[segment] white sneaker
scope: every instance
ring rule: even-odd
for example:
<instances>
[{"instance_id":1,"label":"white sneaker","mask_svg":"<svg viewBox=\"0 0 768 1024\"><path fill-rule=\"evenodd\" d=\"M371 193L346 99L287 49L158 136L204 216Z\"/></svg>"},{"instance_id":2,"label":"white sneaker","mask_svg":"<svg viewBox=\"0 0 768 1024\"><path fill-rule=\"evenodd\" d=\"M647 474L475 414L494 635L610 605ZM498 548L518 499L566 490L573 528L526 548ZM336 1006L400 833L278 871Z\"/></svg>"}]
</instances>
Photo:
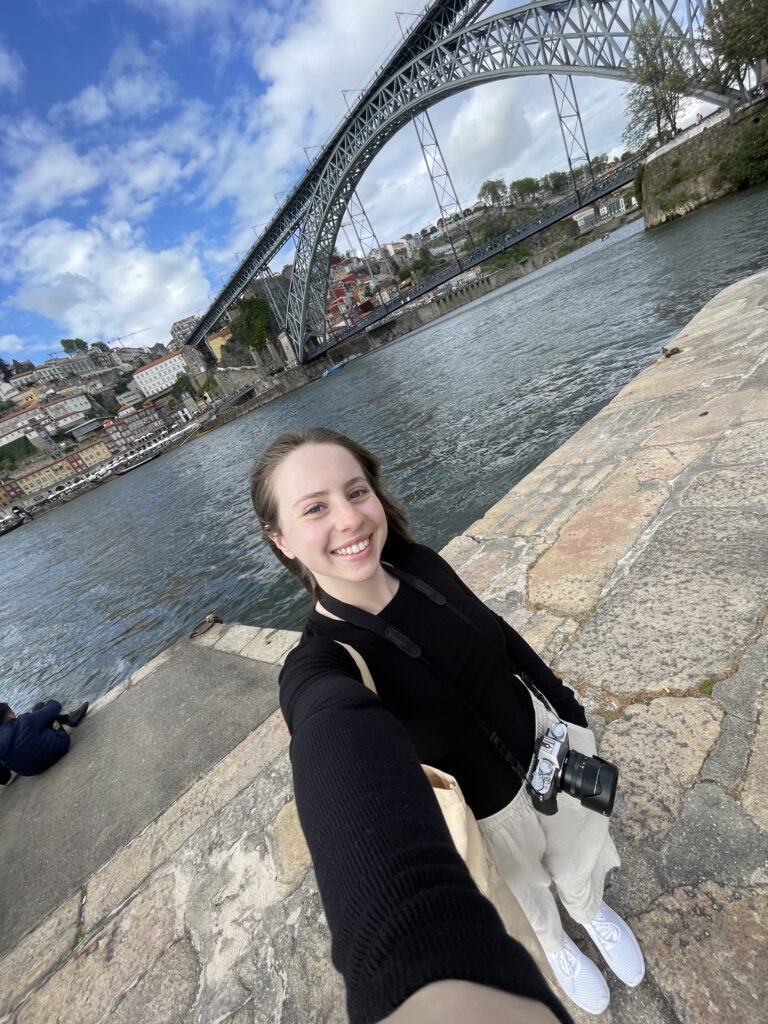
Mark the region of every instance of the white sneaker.
<instances>
[{"instance_id":1,"label":"white sneaker","mask_svg":"<svg viewBox=\"0 0 768 1024\"><path fill-rule=\"evenodd\" d=\"M625 921L603 902L595 918L585 926L586 930L607 964L616 976L629 987L636 987L643 978L645 971L644 959L634 934Z\"/></svg>"},{"instance_id":2,"label":"white sneaker","mask_svg":"<svg viewBox=\"0 0 768 1024\"><path fill-rule=\"evenodd\" d=\"M570 1000L586 1012L595 1015L603 1013L609 1004L610 994L607 984L603 976L592 960L582 953L569 937L565 935L565 945L555 953L547 953L547 958L557 981Z\"/></svg>"}]
</instances>

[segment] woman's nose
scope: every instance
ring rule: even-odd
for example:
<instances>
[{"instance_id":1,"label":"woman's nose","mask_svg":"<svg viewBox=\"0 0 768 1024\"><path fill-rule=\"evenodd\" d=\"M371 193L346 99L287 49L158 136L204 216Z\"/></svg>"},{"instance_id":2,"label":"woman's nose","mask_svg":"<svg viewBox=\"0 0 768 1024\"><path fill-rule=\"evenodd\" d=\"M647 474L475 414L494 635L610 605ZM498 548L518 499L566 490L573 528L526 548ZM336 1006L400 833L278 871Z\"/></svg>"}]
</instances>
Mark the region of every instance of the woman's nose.
<instances>
[{"instance_id":1,"label":"woman's nose","mask_svg":"<svg viewBox=\"0 0 768 1024\"><path fill-rule=\"evenodd\" d=\"M358 508L350 502L342 502L337 511L336 525L338 529L351 531L359 527L363 520L363 518Z\"/></svg>"}]
</instances>

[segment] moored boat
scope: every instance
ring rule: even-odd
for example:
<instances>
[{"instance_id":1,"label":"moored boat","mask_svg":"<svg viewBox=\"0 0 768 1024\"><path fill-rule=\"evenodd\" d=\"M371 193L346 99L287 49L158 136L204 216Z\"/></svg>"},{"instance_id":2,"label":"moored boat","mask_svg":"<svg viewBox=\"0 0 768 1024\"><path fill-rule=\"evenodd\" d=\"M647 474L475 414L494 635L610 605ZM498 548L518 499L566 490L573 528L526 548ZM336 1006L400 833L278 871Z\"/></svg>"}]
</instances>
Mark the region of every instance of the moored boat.
<instances>
[{"instance_id":1,"label":"moored boat","mask_svg":"<svg viewBox=\"0 0 768 1024\"><path fill-rule=\"evenodd\" d=\"M6 519L0 520L0 536L13 531L24 524L24 519L15 517L12 519Z\"/></svg>"}]
</instances>

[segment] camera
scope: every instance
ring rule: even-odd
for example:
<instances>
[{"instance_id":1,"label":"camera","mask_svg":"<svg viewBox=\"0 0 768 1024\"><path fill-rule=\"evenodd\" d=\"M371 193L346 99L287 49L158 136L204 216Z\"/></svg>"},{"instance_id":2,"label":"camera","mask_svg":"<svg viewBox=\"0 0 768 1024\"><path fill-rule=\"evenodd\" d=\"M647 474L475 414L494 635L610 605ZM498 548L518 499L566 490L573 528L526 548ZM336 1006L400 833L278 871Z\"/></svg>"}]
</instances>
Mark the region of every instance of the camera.
<instances>
[{"instance_id":1,"label":"camera","mask_svg":"<svg viewBox=\"0 0 768 1024\"><path fill-rule=\"evenodd\" d=\"M547 731L536 743L534 765L527 784L534 808L542 814L551 815L557 813L557 793L561 791L580 800L583 806L607 816L612 813L618 776L618 767L600 757L587 755L570 749L566 722L556 721L550 725Z\"/></svg>"}]
</instances>

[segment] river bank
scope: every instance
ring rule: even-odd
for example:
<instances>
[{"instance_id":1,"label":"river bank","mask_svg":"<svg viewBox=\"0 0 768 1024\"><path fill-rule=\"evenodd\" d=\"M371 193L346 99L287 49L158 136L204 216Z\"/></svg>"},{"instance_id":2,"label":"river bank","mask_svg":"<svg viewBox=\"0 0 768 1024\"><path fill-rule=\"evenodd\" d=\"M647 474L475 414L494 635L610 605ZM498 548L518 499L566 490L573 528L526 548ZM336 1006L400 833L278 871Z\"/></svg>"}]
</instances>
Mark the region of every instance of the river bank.
<instances>
[{"instance_id":1,"label":"river bank","mask_svg":"<svg viewBox=\"0 0 768 1024\"><path fill-rule=\"evenodd\" d=\"M702 206L738 190L764 182L768 176L768 97L763 96L732 110L722 110L708 116L701 124L690 126L679 136L649 155L639 173L645 222L649 229L687 215Z\"/></svg>"},{"instance_id":2,"label":"river bank","mask_svg":"<svg viewBox=\"0 0 768 1024\"><path fill-rule=\"evenodd\" d=\"M757 1019L768 994L763 964L768 948L768 723L761 712L768 675L764 581L768 572L768 272L759 273L720 292L669 344L680 352L657 358L580 430L443 550L471 587L533 643L582 696L607 756L621 766L620 792L612 821L624 868L612 881L608 899L631 920L645 951L649 975L636 991L614 986L605 1024L699 1024L708 1018L731 1024ZM77 732L70 754L45 776L18 780L0 794L3 817L0 974L0 1021L15 1024L190 1024L343 1023L343 994L330 964L328 940L305 848L291 808L287 735L277 707L277 672L297 633L243 625L215 624L196 639L178 642L101 700Z\"/></svg>"}]
</instances>

